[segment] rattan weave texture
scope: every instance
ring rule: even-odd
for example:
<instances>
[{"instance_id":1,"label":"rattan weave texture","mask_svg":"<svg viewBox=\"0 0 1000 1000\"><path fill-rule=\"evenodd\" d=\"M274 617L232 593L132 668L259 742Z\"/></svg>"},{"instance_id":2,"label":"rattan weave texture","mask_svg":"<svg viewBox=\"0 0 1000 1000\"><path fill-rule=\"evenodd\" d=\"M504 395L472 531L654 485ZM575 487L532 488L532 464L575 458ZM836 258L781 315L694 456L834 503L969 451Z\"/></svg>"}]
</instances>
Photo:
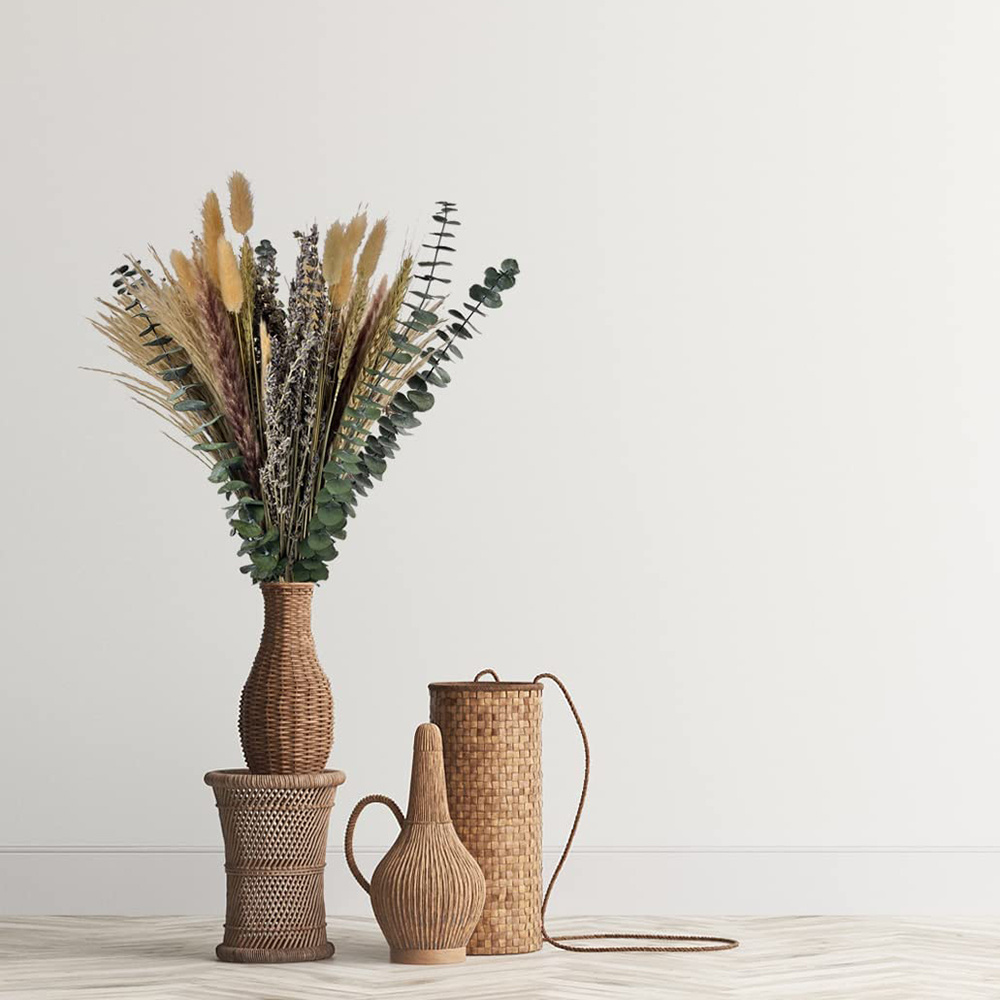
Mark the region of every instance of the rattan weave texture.
<instances>
[{"instance_id":1,"label":"rattan weave texture","mask_svg":"<svg viewBox=\"0 0 1000 1000\"><path fill-rule=\"evenodd\" d=\"M491 955L525 953L539 950L542 944L541 771L541 683L436 683L430 685L430 719L441 729L450 815L461 840L479 864L486 879L486 902L482 917L467 947L467 954Z\"/></svg>"},{"instance_id":2,"label":"rattan weave texture","mask_svg":"<svg viewBox=\"0 0 1000 1000\"><path fill-rule=\"evenodd\" d=\"M323 881L328 823L336 789L346 776L340 771L295 775L264 775L238 770L208 772L204 779L214 790L224 837L227 880L227 903L224 941L216 948L219 959L236 962L292 962L329 958L335 948L327 941Z\"/></svg>"},{"instance_id":3,"label":"rattan weave texture","mask_svg":"<svg viewBox=\"0 0 1000 1000\"><path fill-rule=\"evenodd\" d=\"M245 759L250 772L268 774L317 773L325 768L333 744L333 707L329 681L319 665L311 630L312 583L263 583L261 587L265 608L263 633L254 665L243 689L240 706L239 729Z\"/></svg>"},{"instance_id":4,"label":"rattan weave texture","mask_svg":"<svg viewBox=\"0 0 1000 1000\"><path fill-rule=\"evenodd\" d=\"M351 872L371 897L372 908L389 945L391 961L409 964L443 964L465 961L467 943L482 914L485 898L485 882L480 868L455 831L448 812L441 734L437 726L424 722L415 732L408 810L405 819L394 801L380 794L362 798L350 815L345 834L345 856ZM367 805L378 802L387 806L401 823L400 835L376 867L370 883L359 870L353 851L353 833L358 818Z\"/></svg>"}]
</instances>

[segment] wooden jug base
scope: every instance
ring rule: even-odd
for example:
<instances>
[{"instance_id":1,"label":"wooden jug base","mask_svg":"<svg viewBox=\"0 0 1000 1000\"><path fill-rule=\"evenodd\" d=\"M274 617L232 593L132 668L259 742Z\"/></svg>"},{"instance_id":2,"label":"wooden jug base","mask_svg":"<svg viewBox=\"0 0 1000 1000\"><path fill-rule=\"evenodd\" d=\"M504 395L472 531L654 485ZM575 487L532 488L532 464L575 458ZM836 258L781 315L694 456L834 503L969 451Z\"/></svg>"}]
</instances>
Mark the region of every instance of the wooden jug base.
<instances>
[{"instance_id":1,"label":"wooden jug base","mask_svg":"<svg viewBox=\"0 0 1000 1000\"><path fill-rule=\"evenodd\" d=\"M440 949L390 949L390 962L399 964L430 965L456 964L464 962L466 958L466 952L464 948Z\"/></svg>"}]
</instances>

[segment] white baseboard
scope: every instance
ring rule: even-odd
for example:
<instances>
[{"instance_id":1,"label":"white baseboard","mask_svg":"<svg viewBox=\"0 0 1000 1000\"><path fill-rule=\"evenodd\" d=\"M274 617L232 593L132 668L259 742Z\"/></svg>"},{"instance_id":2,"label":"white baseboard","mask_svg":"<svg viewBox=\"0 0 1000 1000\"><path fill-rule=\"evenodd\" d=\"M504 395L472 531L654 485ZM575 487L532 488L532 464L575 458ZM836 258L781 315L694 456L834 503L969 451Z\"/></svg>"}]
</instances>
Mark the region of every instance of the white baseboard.
<instances>
[{"instance_id":1,"label":"white baseboard","mask_svg":"<svg viewBox=\"0 0 1000 1000\"><path fill-rule=\"evenodd\" d=\"M1000 848L730 847L577 848L565 868L550 908L552 915L675 914L705 915L848 914L997 915L1000 911ZM135 847L61 847L0 847L0 914L213 915L223 911L225 887L221 848ZM369 913L368 901L347 870L340 848L329 852L326 883L328 912L356 916ZM358 863L368 874L384 852L382 848L357 848ZM550 871L559 851L545 851L546 870Z\"/></svg>"}]
</instances>

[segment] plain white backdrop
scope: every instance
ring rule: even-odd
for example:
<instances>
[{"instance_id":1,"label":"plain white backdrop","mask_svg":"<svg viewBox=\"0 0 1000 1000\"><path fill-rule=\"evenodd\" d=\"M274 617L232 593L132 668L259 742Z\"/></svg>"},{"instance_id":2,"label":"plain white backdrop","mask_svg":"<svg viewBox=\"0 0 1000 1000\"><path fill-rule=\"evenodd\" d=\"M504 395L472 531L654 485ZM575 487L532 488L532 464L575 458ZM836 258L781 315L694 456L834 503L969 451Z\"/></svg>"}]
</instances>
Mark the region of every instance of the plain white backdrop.
<instances>
[{"instance_id":1,"label":"plain white backdrop","mask_svg":"<svg viewBox=\"0 0 1000 1000\"><path fill-rule=\"evenodd\" d=\"M571 902L579 909L936 909L993 910L1000 804L995 792L1000 598L1000 7L988 2L598 2L136 3L121 7L7 0L0 50L4 155L2 194L3 356L3 682L0 695L0 907L11 910L221 909L217 817L202 772L240 763L235 708L260 635L259 596L242 577L213 486L116 384L76 368L113 360L86 322L122 253L187 246L204 192L241 168L257 195L255 235L275 242L284 274L294 270L292 230L349 216L360 202L391 218L390 258L423 233L435 198L457 201L463 222L454 276L461 289L506 255L519 258L523 276L359 516L315 605L315 638L337 702L333 765L348 772L330 831L335 847L352 801L374 791L405 797L413 726L426 718L428 681L467 678L485 665L514 680L552 669L568 682L591 733L595 768ZM551 688L546 694L545 843L558 846L572 815L581 761L570 719ZM391 823L366 817L360 843L387 844ZM635 869L653 886L632 907L621 874ZM359 892L330 909L365 906Z\"/></svg>"}]
</instances>

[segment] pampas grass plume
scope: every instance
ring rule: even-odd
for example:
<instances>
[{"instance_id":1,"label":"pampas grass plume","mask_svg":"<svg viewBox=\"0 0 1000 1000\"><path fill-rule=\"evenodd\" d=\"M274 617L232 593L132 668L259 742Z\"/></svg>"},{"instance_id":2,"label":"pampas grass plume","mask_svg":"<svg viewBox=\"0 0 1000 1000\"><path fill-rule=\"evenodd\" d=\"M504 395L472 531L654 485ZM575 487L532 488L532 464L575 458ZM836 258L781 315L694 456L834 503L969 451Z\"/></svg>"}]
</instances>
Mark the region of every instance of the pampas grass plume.
<instances>
[{"instance_id":1,"label":"pampas grass plume","mask_svg":"<svg viewBox=\"0 0 1000 1000\"><path fill-rule=\"evenodd\" d=\"M236 313L241 309L244 298L243 282L238 263L233 248L224 235L220 235L217 240L217 251L218 283L223 302L227 310L231 313Z\"/></svg>"},{"instance_id":2,"label":"pampas grass plume","mask_svg":"<svg viewBox=\"0 0 1000 1000\"><path fill-rule=\"evenodd\" d=\"M343 264L345 244L345 231L343 226L340 222L336 222L329 227L326 234L323 253L323 275L331 293L339 281Z\"/></svg>"},{"instance_id":3,"label":"pampas grass plume","mask_svg":"<svg viewBox=\"0 0 1000 1000\"><path fill-rule=\"evenodd\" d=\"M358 281L366 286L377 266L384 244L387 228L387 220L383 217L375 223L369 235L358 261L357 272Z\"/></svg>"},{"instance_id":4,"label":"pampas grass plume","mask_svg":"<svg viewBox=\"0 0 1000 1000\"><path fill-rule=\"evenodd\" d=\"M334 306L340 308L345 304L350 294L353 281L354 259L367 227L367 218L365 213L358 213L346 227L344 239L344 250L342 268L338 282L331 296Z\"/></svg>"},{"instance_id":5,"label":"pampas grass plume","mask_svg":"<svg viewBox=\"0 0 1000 1000\"><path fill-rule=\"evenodd\" d=\"M253 199L249 182L241 172L236 171L230 177L228 183L230 198L230 217L234 229L245 236L253 225Z\"/></svg>"},{"instance_id":6,"label":"pampas grass plume","mask_svg":"<svg viewBox=\"0 0 1000 1000\"><path fill-rule=\"evenodd\" d=\"M353 257L361 243L367 227L367 217L366 213L360 213L354 217L346 227L345 240L347 248L353 262Z\"/></svg>"},{"instance_id":7,"label":"pampas grass plume","mask_svg":"<svg viewBox=\"0 0 1000 1000\"><path fill-rule=\"evenodd\" d=\"M196 279L193 265L182 251L174 249L170 255L170 260L184 293L191 302L196 301L197 293Z\"/></svg>"},{"instance_id":8,"label":"pampas grass plume","mask_svg":"<svg viewBox=\"0 0 1000 1000\"><path fill-rule=\"evenodd\" d=\"M219 270L218 251L219 239L224 235L224 223L217 194L211 190L205 197L202 209L203 238L205 266L210 278L215 285L219 286Z\"/></svg>"}]
</instances>

